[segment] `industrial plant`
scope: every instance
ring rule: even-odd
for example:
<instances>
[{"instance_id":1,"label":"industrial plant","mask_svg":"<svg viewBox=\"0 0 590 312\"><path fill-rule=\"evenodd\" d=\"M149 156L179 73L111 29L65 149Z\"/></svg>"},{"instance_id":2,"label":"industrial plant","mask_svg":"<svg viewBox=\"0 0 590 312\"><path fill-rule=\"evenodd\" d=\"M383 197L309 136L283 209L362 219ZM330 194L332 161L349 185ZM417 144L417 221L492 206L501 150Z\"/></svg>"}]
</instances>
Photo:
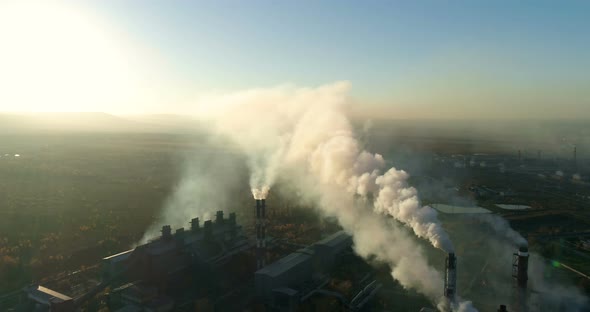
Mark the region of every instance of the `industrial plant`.
<instances>
[{"instance_id":1,"label":"industrial plant","mask_svg":"<svg viewBox=\"0 0 590 312\"><path fill-rule=\"evenodd\" d=\"M569 272L584 282L590 279L585 273L557 260L549 260L551 272L543 268L549 261L542 257L554 251L544 249L547 242L556 242L574 252L576 257L558 254L562 259L581 259L588 234L588 223L573 214L577 211L583 212L590 197L587 171L579 163L575 148L572 161L524 157L520 151L515 155L472 154L432 155L429 173L415 177L413 181L422 191L422 202L418 202L415 190L405 184L406 173L392 169L377 178L376 174L362 175L374 180L365 187L386 183L383 188L350 195L353 208L350 213L352 224L343 225L338 215L313 215L313 225L290 234L286 225L296 219L289 209L286 217L278 221L275 207L267 207L267 191L253 192L254 200L243 210L246 221L239 221L235 212L216 211L212 220L186 219L186 228L163 224L157 234L129 249L102 258L99 265L63 274L55 279L32 284L22 289L19 301L11 311L91 311L98 306L104 311L442 311L474 311L471 300L483 311L520 312L547 311L587 311L587 303L583 294L574 288L562 288L559 283ZM357 235L357 222L366 221L360 212L370 211L361 242ZM432 187L437 178L454 176L457 184ZM403 214L398 211L398 196L406 196L411 205ZM76 279L74 288L61 287L60 280ZM406 264L396 272L395 262L386 262L390 258ZM558 211L551 205L563 205L564 200L568 206ZM368 243L371 247L368 252L360 250ZM382 227L383 231L374 231L370 226ZM379 164L380 156L374 155L373 160ZM431 267L433 272L420 275ZM552 275L555 268L563 273ZM379 253L391 247L390 253ZM397 257L408 251L408 257ZM374 236L378 243L371 245Z\"/></svg>"},{"instance_id":2,"label":"industrial plant","mask_svg":"<svg viewBox=\"0 0 590 312\"><path fill-rule=\"evenodd\" d=\"M162 226L160 236L132 249L103 258L100 269L102 281L84 295L73 298L41 285L33 285L24 289L25 301L37 311L76 311L94 296L102 293L110 311L232 311L248 309L259 311L320 311L327 310L350 311L373 311L377 295L382 291L382 285L371 270L361 268L364 261L353 253L351 236L342 231L337 231L310 245L301 247L268 262L270 250L293 250L293 246L284 240L276 238L267 239L265 235L266 199L256 199L255 204L255 238L248 237L236 220L236 213L230 213L227 219L222 211L218 211L214 220L200 221L198 217L190 220L190 228L178 228L173 232L169 225ZM514 281L514 294L514 302L506 303L498 302L498 311L506 311L507 303L516 311L527 311L528 249L523 245L513 255L512 274ZM457 303L457 275L460 270L455 253L447 253L444 264L444 284L440 285L441 293L451 308ZM354 280L354 291L343 292L333 285L333 274L340 266L356 266L359 275L348 277ZM424 307L419 311L435 311L434 307ZM279 247L284 244L289 245L287 249Z\"/></svg>"}]
</instances>

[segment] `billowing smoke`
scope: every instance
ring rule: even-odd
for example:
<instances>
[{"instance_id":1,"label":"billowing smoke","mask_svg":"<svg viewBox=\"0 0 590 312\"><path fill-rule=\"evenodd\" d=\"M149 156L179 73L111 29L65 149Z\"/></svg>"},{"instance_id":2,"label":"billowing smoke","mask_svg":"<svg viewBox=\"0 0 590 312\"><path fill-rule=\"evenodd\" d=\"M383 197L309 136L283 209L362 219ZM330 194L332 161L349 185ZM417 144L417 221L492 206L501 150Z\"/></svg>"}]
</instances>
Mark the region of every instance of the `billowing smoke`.
<instances>
[{"instance_id":1,"label":"billowing smoke","mask_svg":"<svg viewBox=\"0 0 590 312\"><path fill-rule=\"evenodd\" d=\"M259 184L253 184L252 180L250 183L252 188L252 184L253 185L257 185L257 187L251 189L252 194L255 200L256 199L264 199L267 197L270 190L270 185L269 187L267 183Z\"/></svg>"},{"instance_id":2,"label":"billowing smoke","mask_svg":"<svg viewBox=\"0 0 590 312\"><path fill-rule=\"evenodd\" d=\"M475 301L482 310L494 310L500 304L507 305L509 311L518 310L515 298L519 294L513 286L513 281L510 272L513 253L517 251L520 246L526 246L527 242L520 234L510 227L509 223L501 217L496 215L466 215L453 217L453 223L448 225L450 233L458 249L466 250L462 254L464 262L461 268L462 278L459 282L462 286L463 292ZM528 283L525 303L530 311L580 311L588 301L579 289L566 280L551 278L553 268L548 265L548 260L533 251L529 251Z\"/></svg>"},{"instance_id":3,"label":"billowing smoke","mask_svg":"<svg viewBox=\"0 0 590 312\"><path fill-rule=\"evenodd\" d=\"M252 174L251 185L254 197L264 198L273 183L281 166L296 166L315 176L321 183L337 185L353 194L364 196L371 194L375 197L375 210L380 213L390 215L411 228L417 236L427 239L436 247L448 252L453 250L452 244L438 220L436 211L429 207L420 205L415 188L407 186L408 173L392 168L381 174L385 162L380 154L372 154L361 149L348 119L344 113L344 106L347 102L348 83L342 82L313 89L300 89L288 86L267 90L255 90L242 93L202 99L197 111L204 117L213 119L216 130L232 138L245 151Z\"/></svg>"},{"instance_id":4,"label":"billowing smoke","mask_svg":"<svg viewBox=\"0 0 590 312\"><path fill-rule=\"evenodd\" d=\"M344 111L350 86L346 81L314 88L298 88L291 86L282 86L271 89L261 89L227 95L211 96L201 99L197 111L198 115L206 120L211 121L215 130L229 137L242 148L247 157L252 177L250 182L254 197L264 198L280 172L288 172L289 181L310 198L316 198L319 206L324 214L337 218L344 229L353 235L356 250L359 255L388 264L392 270L392 276L404 286L421 292L435 302L439 301L443 282L441 274L429 265L422 249L412 237L407 234L406 229L383 215L387 215L404 224L417 236L425 239L433 245L446 251L454 249L433 208L421 206L416 190L407 184L408 173L392 168L385 170L383 156L362 150ZM367 199L373 198L374 202L368 205L360 205L354 201L355 196Z\"/></svg>"},{"instance_id":5,"label":"billowing smoke","mask_svg":"<svg viewBox=\"0 0 590 312\"><path fill-rule=\"evenodd\" d=\"M220 145L220 138L214 138L209 142L201 142L199 150L190 152L186 157L179 182L175 185L170 196L164 203L164 207L158 219L150 226L138 243L144 243L159 236L162 225L171 225L173 229L188 226L188 222L193 218L198 217L203 221L211 219L215 216L215 212L219 210L229 212L234 202L239 202L238 195L247 194L244 188L239 185L247 180L247 171L243 164L243 157L240 152Z\"/></svg>"},{"instance_id":6,"label":"billowing smoke","mask_svg":"<svg viewBox=\"0 0 590 312\"><path fill-rule=\"evenodd\" d=\"M375 204L375 209L381 212L387 213L406 224L410 225L416 235L429 240L433 246L440 248L448 252L453 252L453 247L451 241L439 222L436 211L430 207L426 206L422 207L418 201L417 192L414 188L407 186L405 182L408 176L406 172L402 171L398 171L392 168L383 175L378 177L375 182L380 188Z\"/></svg>"},{"instance_id":7,"label":"billowing smoke","mask_svg":"<svg viewBox=\"0 0 590 312\"><path fill-rule=\"evenodd\" d=\"M258 199L266 198L269 190L275 180L284 155L285 148L294 127L293 123L302 112L296 105L288 105L290 101L299 102L310 100L310 95L289 86L283 86L273 89L256 89L232 94L204 96L200 99L195 112L197 116L210 123L212 130L217 133L228 137L238 146L247 157L247 163L250 170L250 186L253 196ZM291 99L287 94L291 92L299 92L299 94L293 94Z\"/></svg>"}]
</instances>

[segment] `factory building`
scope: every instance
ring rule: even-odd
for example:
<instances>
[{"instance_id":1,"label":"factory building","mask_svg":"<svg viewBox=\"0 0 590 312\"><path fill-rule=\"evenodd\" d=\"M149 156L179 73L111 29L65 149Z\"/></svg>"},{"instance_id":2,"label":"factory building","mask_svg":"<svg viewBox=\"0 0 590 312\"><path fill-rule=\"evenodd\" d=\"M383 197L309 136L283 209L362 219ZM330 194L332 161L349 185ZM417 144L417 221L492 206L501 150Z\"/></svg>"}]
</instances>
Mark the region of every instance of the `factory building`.
<instances>
[{"instance_id":1,"label":"factory building","mask_svg":"<svg viewBox=\"0 0 590 312\"><path fill-rule=\"evenodd\" d=\"M33 285L24 289L27 298L34 307L31 308L35 311L67 312L74 311L74 300L70 297L61 293L39 285Z\"/></svg>"},{"instance_id":2,"label":"factory building","mask_svg":"<svg viewBox=\"0 0 590 312\"><path fill-rule=\"evenodd\" d=\"M322 279L337 262L338 256L344 252L352 245L352 241L349 235L342 231L340 231L308 247L299 250L259 270L255 274L255 280L256 294L259 299L267 305L277 309L286 311L295 309L298 304L310 290L316 289L312 286Z\"/></svg>"},{"instance_id":3,"label":"factory building","mask_svg":"<svg viewBox=\"0 0 590 312\"><path fill-rule=\"evenodd\" d=\"M110 284L120 282L141 281L141 285L134 282L117 288L118 297L123 299L111 301L126 306L140 306L144 308L150 305L161 304L168 305L163 296L166 292L199 282L205 283L214 269L226 263L235 255L252 248L248 238L243 234L241 226L237 225L235 213L231 213L228 218L224 218L222 211L218 211L214 221L208 220L201 226L198 218L192 219L190 229L179 228L173 234L170 225L163 226L159 237L147 243L130 250L104 258L102 264L103 283ZM160 295L155 297L145 296L145 290L154 288Z\"/></svg>"},{"instance_id":4,"label":"factory building","mask_svg":"<svg viewBox=\"0 0 590 312\"><path fill-rule=\"evenodd\" d=\"M228 259L233 255L250 247L247 239L243 234L240 226L236 224L236 218L234 213L230 214L229 218L225 219L222 211L218 211L214 222L210 220L205 222L201 228L198 217L191 220L191 228L187 231L183 228L177 229L173 234L170 226L166 225L162 227L161 236L147 243L132 249L103 259L103 275L105 279L114 278L123 275L128 280L160 281L168 280L175 275L183 275L189 267L196 265L200 267L219 264Z\"/></svg>"}]
</instances>

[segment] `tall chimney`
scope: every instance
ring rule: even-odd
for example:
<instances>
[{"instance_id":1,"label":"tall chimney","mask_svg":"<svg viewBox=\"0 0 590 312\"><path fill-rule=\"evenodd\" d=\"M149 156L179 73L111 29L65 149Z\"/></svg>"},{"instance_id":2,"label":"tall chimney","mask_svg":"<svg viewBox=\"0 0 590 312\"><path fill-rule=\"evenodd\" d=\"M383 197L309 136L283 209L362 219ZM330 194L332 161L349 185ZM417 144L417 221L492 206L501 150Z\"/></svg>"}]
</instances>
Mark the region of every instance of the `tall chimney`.
<instances>
[{"instance_id":1,"label":"tall chimney","mask_svg":"<svg viewBox=\"0 0 590 312\"><path fill-rule=\"evenodd\" d=\"M200 229L199 218L197 218L199 217L191 219L190 225L191 223L191 231L198 231Z\"/></svg>"},{"instance_id":2,"label":"tall chimney","mask_svg":"<svg viewBox=\"0 0 590 312\"><path fill-rule=\"evenodd\" d=\"M261 199L261 233L262 253L262 262L261 266L264 267L266 264L266 210L265 199Z\"/></svg>"},{"instance_id":3,"label":"tall chimney","mask_svg":"<svg viewBox=\"0 0 590 312\"><path fill-rule=\"evenodd\" d=\"M528 274L528 260L529 256L528 251L528 246L521 246L518 251L518 252L513 254L513 268L512 275L514 279L516 286L525 290L527 286Z\"/></svg>"},{"instance_id":4,"label":"tall chimney","mask_svg":"<svg viewBox=\"0 0 590 312\"><path fill-rule=\"evenodd\" d=\"M222 224L224 221L224 217L223 210L222 212L221 210L216 212L216 218L215 223L218 224Z\"/></svg>"},{"instance_id":5,"label":"tall chimney","mask_svg":"<svg viewBox=\"0 0 590 312\"><path fill-rule=\"evenodd\" d=\"M527 294L526 287L527 289L528 272L527 274L528 266L528 261L529 255L527 246L521 246L518 251L519 252L513 254L513 266L512 275L514 280L515 290L513 294L514 306L517 311L527 311Z\"/></svg>"},{"instance_id":6,"label":"tall chimney","mask_svg":"<svg viewBox=\"0 0 590 312\"><path fill-rule=\"evenodd\" d=\"M265 265L266 249L265 236L265 199L256 199L256 230L257 246L256 250L257 258L257 269L262 269Z\"/></svg>"},{"instance_id":7,"label":"tall chimney","mask_svg":"<svg viewBox=\"0 0 590 312\"><path fill-rule=\"evenodd\" d=\"M456 288L456 258L454 253L449 253L446 258L445 265L444 293L444 296L451 302L455 302Z\"/></svg>"}]
</instances>

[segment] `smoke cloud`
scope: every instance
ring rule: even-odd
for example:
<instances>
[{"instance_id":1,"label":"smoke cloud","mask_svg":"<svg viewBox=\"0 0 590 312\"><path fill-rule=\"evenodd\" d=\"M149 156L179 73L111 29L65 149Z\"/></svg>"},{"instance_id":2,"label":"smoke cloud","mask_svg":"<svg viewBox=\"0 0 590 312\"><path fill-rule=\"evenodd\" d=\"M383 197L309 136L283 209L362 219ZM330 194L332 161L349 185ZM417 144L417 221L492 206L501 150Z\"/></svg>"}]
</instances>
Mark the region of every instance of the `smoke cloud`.
<instances>
[{"instance_id":1,"label":"smoke cloud","mask_svg":"<svg viewBox=\"0 0 590 312\"><path fill-rule=\"evenodd\" d=\"M344 229L353 236L356 252L361 256L388 264L391 268L392 277L399 281L404 287L416 289L435 302L440 302L443 282L441 274L429 264L422 249L412 236L408 235L407 229L411 229L415 235L446 251L452 251L453 247L434 210L420 205L416 190L407 184L408 173L392 168L385 170L384 157L363 150L344 111L348 102L349 82L339 82L314 88L298 88L287 85L269 89L258 89L226 95L212 95L201 99L197 107L197 115L204 120L212 123L212 128L218 133L227 136L244 151L251 172L250 187L255 198L264 198L280 172L288 172L289 181L310 198L315 198L323 213L336 218ZM360 205L355 197L363 198L368 205ZM401 227L397 222L383 216L390 216L407 227Z\"/></svg>"},{"instance_id":2,"label":"smoke cloud","mask_svg":"<svg viewBox=\"0 0 590 312\"><path fill-rule=\"evenodd\" d=\"M243 181L247 181L247 170L243 165L243 157L239 152L230 148L220 146L220 138L211 138L211 142L203 142L198 151L191 151L189 155L185 155L184 164L180 181L174 187L170 196L166 201L160 216L148 229L139 243L144 243L151 239L160 236L161 225L171 225L173 229L188 226L188 222L193 218L198 217L203 222L211 219L215 216L215 212L221 210L227 213L232 210L238 196L244 193L242 186Z\"/></svg>"},{"instance_id":3,"label":"smoke cloud","mask_svg":"<svg viewBox=\"0 0 590 312\"><path fill-rule=\"evenodd\" d=\"M486 214L475 216L479 221L488 224L498 236L503 238L508 241L513 243L515 247L528 246L528 244L525 238L521 236L521 234L512 229L507 221L503 218L496 215Z\"/></svg>"}]
</instances>

